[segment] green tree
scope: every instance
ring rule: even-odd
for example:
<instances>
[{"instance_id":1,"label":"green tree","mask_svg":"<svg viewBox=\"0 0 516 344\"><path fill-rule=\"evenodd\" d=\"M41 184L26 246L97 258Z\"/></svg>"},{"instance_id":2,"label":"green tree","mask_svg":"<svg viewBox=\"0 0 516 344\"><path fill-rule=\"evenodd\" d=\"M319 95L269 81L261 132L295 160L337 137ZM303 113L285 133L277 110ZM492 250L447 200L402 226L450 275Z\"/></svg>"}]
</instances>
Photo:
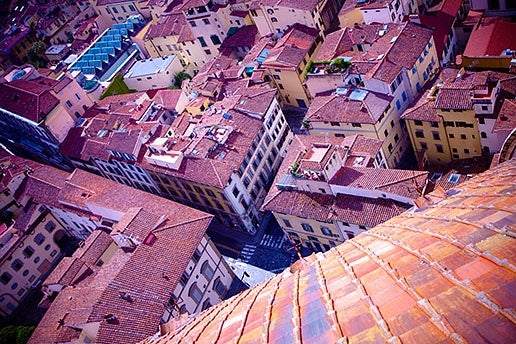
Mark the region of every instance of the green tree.
<instances>
[{"instance_id":1,"label":"green tree","mask_svg":"<svg viewBox=\"0 0 516 344\"><path fill-rule=\"evenodd\" d=\"M42 56L44 53L46 49L46 47L44 43L40 41L36 41L30 49L28 50L27 55L28 57L30 62L37 68L44 68L47 66L47 62L45 58Z\"/></svg>"},{"instance_id":2,"label":"green tree","mask_svg":"<svg viewBox=\"0 0 516 344\"><path fill-rule=\"evenodd\" d=\"M174 84L175 88L181 88L181 85L184 80L188 79L192 79L192 78L188 73L184 72L179 72L175 74L175 80Z\"/></svg>"},{"instance_id":3,"label":"green tree","mask_svg":"<svg viewBox=\"0 0 516 344\"><path fill-rule=\"evenodd\" d=\"M36 327L32 326L16 326L10 325L0 329L0 344L26 344L31 336Z\"/></svg>"}]
</instances>

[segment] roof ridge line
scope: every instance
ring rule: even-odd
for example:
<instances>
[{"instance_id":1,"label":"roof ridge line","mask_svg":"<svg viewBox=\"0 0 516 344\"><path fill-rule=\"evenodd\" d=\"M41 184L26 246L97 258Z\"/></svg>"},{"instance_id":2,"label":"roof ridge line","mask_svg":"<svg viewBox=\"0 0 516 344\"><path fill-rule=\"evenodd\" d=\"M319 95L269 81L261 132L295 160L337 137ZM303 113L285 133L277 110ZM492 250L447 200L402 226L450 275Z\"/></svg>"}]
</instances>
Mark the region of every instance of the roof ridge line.
<instances>
[{"instance_id":1,"label":"roof ridge line","mask_svg":"<svg viewBox=\"0 0 516 344\"><path fill-rule=\"evenodd\" d=\"M374 189L379 189L379 188L391 185L405 181L410 180L408 179L413 179L417 177L421 176L425 173L429 173L425 171L416 171L420 173L416 175L413 172L413 175L408 177L405 177L395 181L388 182L384 184L377 186L374 187Z\"/></svg>"},{"instance_id":2,"label":"roof ridge line","mask_svg":"<svg viewBox=\"0 0 516 344\"><path fill-rule=\"evenodd\" d=\"M150 233L157 233L162 232L167 229L171 229L180 226L209 218L214 216L211 214L205 214L207 215L203 216L192 219L177 223L165 226L158 229L153 229L155 230L150 231Z\"/></svg>"}]
</instances>

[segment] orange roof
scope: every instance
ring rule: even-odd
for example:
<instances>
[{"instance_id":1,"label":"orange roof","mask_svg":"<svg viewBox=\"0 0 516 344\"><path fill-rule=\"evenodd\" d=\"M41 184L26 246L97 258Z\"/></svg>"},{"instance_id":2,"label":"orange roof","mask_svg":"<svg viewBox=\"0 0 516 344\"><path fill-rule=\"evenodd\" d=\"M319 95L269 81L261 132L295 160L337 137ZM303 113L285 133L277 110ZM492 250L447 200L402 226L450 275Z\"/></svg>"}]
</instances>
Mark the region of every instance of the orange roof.
<instances>
[{"instance_id":1,"label":"orange roof","mask_svg":"<svg viewBox=\"0 0 516 344\"><path fill-rule=\"evenodd\" d=\"M516 37L512 33L516 28L516 24L508 21L502 20L498 18L485 18L482 21L471 34L465 49L464 56L471 57L477 57L490 56L499 57L503 51L507 49L512 50L516 49Z\"/></svg>"},{"instance_id":2,"label":"orange roof","mask_svg":"<svg viewBox=\"0 0 516 344\"><path fill-rule=\"evenodd\" d=\"M516 160L512 160L476 177L461 185L440 202L422 210L407 212L390 220L323 254L312 255L282 273L263 283L207 310L189 321L170 334L157 339L148 339L146 343L224 343L236 341L240 343L276 342L334 343L339 342L391 342L434 343L446 341L467 342L513 342L516 335L514 311L515 299L511 294L516 288L515 258L516 246L514 241L516 198L513 186L516 180Z\"/></svg>"}]
</instances>

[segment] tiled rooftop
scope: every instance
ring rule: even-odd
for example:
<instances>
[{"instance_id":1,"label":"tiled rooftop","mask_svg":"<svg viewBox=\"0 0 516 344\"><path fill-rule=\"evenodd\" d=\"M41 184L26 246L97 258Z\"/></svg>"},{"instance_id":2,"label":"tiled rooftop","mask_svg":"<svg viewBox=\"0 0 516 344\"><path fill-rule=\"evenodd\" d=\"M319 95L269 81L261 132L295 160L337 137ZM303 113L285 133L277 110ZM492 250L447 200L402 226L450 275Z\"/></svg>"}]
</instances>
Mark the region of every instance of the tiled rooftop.
<instances>
[{"instance_id":1,"label":"tiled rooftop","mask_svg":"<svg viewBox=\"0 0 516 344\"><path fill-rule=\"evenodd\" d=\"M242 343L291 342L320 343L351 342L405 342L409 343L466 342L513 342L516 335L516 327L514 315L515 301L511 294L516 287L514 240L516 201L514 184L516 180L516 161L512 160L461 185L444 200L425 209L404 213L322 254L313 255L298 262L288 270L265 282L203 312L177 328L174 332L157 339L147 339L146 343L225 343L235 341Z\"/></svg>"},{"instance_id":2,"label":"tiled rooftop","mask_svg":"<svg viewBox=\"0 0 516 344\"><path fill-rule=\"evenodd\" d=\"M182 273L210 223L212 216L151 194L137 190L77 169L72 174L64 173L59 184L54 186L56 170L46 165L32 172L25 188L26 196L33 197L35 201L55 206L66 204L68 208L85 207L111 209L112 213L122 213L122 218L114 227L113 233L125 233L140 242L133 252L118 249L111 259L74 287L68 287L59 293L35 331L30 343L66 342L78 338L80 331L76 329L86 323L100 322L96 343L121 343L136 342L154 333L165 310L164 306L170 297L170 292L174 290ZM102 234L98 234L94 239L73 255L89 266L109 243ZM131 295L131 303L118 296L121 290ZM105 320L110 313L118 320L112 322ZM148 236L153 236L154 240L146 242Z\"/></svg>"},{"instance_id":3,"label":"tiled rooftop","mask_svg":"<svg viewBox=\"0 0 516 344\"><path fill-rule=\"evenodd\" d=\"M243 161L252 142L255 138L262 125L262 119L277 91L268 87L254 86L246 88L239 88L231 95L215 103L201 115L194 117L185 112L177 118L168 130L163 132L173 131L174 135L169 140L172 145L170 149L183 152L185 156L178 170L161 167L143 160L139 162L142 167L162 173L217 187L224 187L234 170L238 169ZM216 144L212 128L219 128L223 130L229 130L229 135L224 144ZM196 132L195 137L189 138L192 129Z\"/></svg>"},{"instance_id":4,"label":"tiled rooftop","mask_svg":"<svg viewBox=\"0 0 516 344\"><path fill-rule=\"evenodd\" d=\"M351 28L347 27L327 35L321 47L315 56L314 61L318 61L331 60L340 56L345 56L352 50L354 45L363 44L371 44L379 38L379 36L381 30L383 35L385 33L384 24L372 24L368 25L362 24L357 24ZM394 24L391 24L387 27L394 27Z\"/></svg>"},{"instance_id":5,"label":"tiled rooftop","mask_svg":"<svg viewBox=\"0 0 516 344\"><path fill-rule=\"evenodd\" d=\"M497 123L501 123L506 122L501 120L502 114L506 114L509 109L508 120L514 117L510 112L510 103L507 103L505 109L502 103L516 96L516 76L512 74L489 71L482 71L478 72L468 71L446 68L441 71L439 76L432 85L427 86L428 90L425 92L403 113L402 118L406 119L428 121L440 121L437 111L438 109L469 110L473 110L473 100L472 91L479 89L484 89L491 90L499 80L502 92L500 92L494 112L493 116L498 117Z\"/></svg>"},{"instance_id":6,"label":"tiled rooftop","mask_svg":"<svg viewBox=\"0 0 516 344\"><path fill-rule=\"evenodd\" d=\"M323 141L320 137L300 135L296 135L283 161L276 178L264 202L263 209L265 210L328 222L334 220L364 225L370 227L375 226L401 213L410 207L406 204L388 199L375 199L339 193L337 195L303 192L293 188L284 188L280 186L284 174L290 174L290 168L295 162L299 162L298 174L303 174L302 169L306 167L304 158L314 145L321 145ZM382 145L382 141L362 136L350 136L343 139L337 138L326 138L323 143L344 151L339 154L347 156L344 165L328 183L332 185L338 185L361 189L377 190L381 192L394 194L411 199L416 199L424 185L426 177L426 172L370 168ZM327 153L325 158L331 154ZM362 163L353 164L358 161Z\"/></svg>"},{"instance_id":7,"label":"tiled rooftop","mask_svg":"<svg viewBox=\"0 0 516 344\"><path fill-rule=\"evenodd\" d=\"M256 8L261 5L268 7L284 7L303 10L312 12L317 6L319 2L318 0L305 0L301 1L295 0L256 0L252 2L250 9Z\"/></svg>"},{"instance_id":8,"label":"tiled rooftop","mask_svg":"<svg viewBox=\"0 0 516 344\"><path fill-rule=\"evenodd\" d=\"M375 78L390 83L395 79L402 67L410 70L422 53L432 36L433 30L411 22L407 22L400 33L396 40L386 52L385 50L381 61L376 68L372 70L371 75ZM385 43L385 39L382 41Z\"/></svg>"},{"instance_id":9,"label":"tiled rooftop","mask_svg":"<svg viewBox=\"0 0 516 344\"><path fill-rule=\"evenodd\" d=\"M19 79L8 83L4 83L0 84L0 107L26 118L34 122L39 123L47 115L59 104L59 100L51 93L52 87L37 82Z\"/></svg>"},{"instance_id":10,"label":"tiled rooftop","mask_svg":"<svg viewBox=\"0 0 516 344\"><path fill-rule=\"evenodd\" d=\"M483 18L480 23L472 32L465 49L463 55L468 57L485 56L489 56L496 57L500 56L503 51L507 49L516 50L516 37L513 33L516 29L516 23L495 17L493 18Z\"/></svg>"},{"instance_id":11,"label":"tiled rooftop","mask_svg":"<svg viewBox=\"0 0 516 344\"><path fill-rule=\"evenodd\" d=\"M377 122L380 117L385 111L390 104L392 97L364 90L353 91L349 89L346 95L340 95L335 93L330 95L323 95L315 96L305 117L305 120L313 122L329 122L352 123L373 124Z\"/></svg>"},{"instance_id":12,"label":"tiled rooftop","mask_svg":"<svg viewBox=\"0 0 516 344\"><path fill-rule=\"evenodd\" d=\"M422 25L435 29L433 35L435 43L435 47L438 58L442 55L446 41L448 38L450 31L461 6L463 2L462 0L441 0L439 4L429 9L427 13L418 15Z\"/></svg>"},{"instance_id":13,"label":"tiled rooftop","mask_svg":"<svg viewBox=\"0 0 516 344\"><path fill-rule=\"evenodd\" d=\"M307 27L301 24L296 23L292 27L288 29L274 47L269 53L263 64L270 68L278 67L291 68L297 68L314 42L318 34L318 30Z\"/></svg>"},{"instance_id":14,"label":"tiled rooftop","mask_svg":"<svg viewBox=\"0 0 516 344\"><path fill-rule=\"evenodd\" d=\"M165 15L160 18L156 24L152 24L149 29L144 39L150 39L160 37L174 36L178 36L180 42L191 41L195 39L188 25L183 13L177 13L175 14Z\"/></svg>"}]
</instances>

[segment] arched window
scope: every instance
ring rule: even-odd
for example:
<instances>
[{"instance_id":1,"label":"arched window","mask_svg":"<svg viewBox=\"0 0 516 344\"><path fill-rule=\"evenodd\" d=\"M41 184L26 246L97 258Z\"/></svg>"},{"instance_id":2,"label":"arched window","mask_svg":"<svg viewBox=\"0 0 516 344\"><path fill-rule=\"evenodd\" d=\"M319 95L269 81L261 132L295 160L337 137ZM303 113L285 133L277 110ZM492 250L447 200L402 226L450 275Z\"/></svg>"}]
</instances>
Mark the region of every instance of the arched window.
<instances>
[{"instance_id":1,"label":"arched window","mask_svg":"<svg viewBox=\"0 0 516 344\"><path fill-rule=\"evenodd\" d=\"M189 296L197 303L199 303L200 302L202 297L202 293L200 289L198 287L196 283L193 283L189 290Z\"/></svg>"},{"instance_id":2,"label":"arched window","mask_svg":"<svg viewBox=\"0 0 516 344\"><path fill-rule=\"evenodd\" d=\"M201 268L201 272L204 277L208 280L211 280L214 274L214 270L212 268L209 263L209 261L205 261L202 265Z\"/></svg>"},{"instance_id":3,"label":"arched window","mask_svg":"<svg viewBox=\"0 0 516 344\"><path fill-rule=\"evenodd\" d=\"M225 285L220 281L220 277L217 277L217 278L214 283L213 289L217 292L218 295L222 297L225 295L226 291L227 290Z\"/></svg>"}]
</instances>

